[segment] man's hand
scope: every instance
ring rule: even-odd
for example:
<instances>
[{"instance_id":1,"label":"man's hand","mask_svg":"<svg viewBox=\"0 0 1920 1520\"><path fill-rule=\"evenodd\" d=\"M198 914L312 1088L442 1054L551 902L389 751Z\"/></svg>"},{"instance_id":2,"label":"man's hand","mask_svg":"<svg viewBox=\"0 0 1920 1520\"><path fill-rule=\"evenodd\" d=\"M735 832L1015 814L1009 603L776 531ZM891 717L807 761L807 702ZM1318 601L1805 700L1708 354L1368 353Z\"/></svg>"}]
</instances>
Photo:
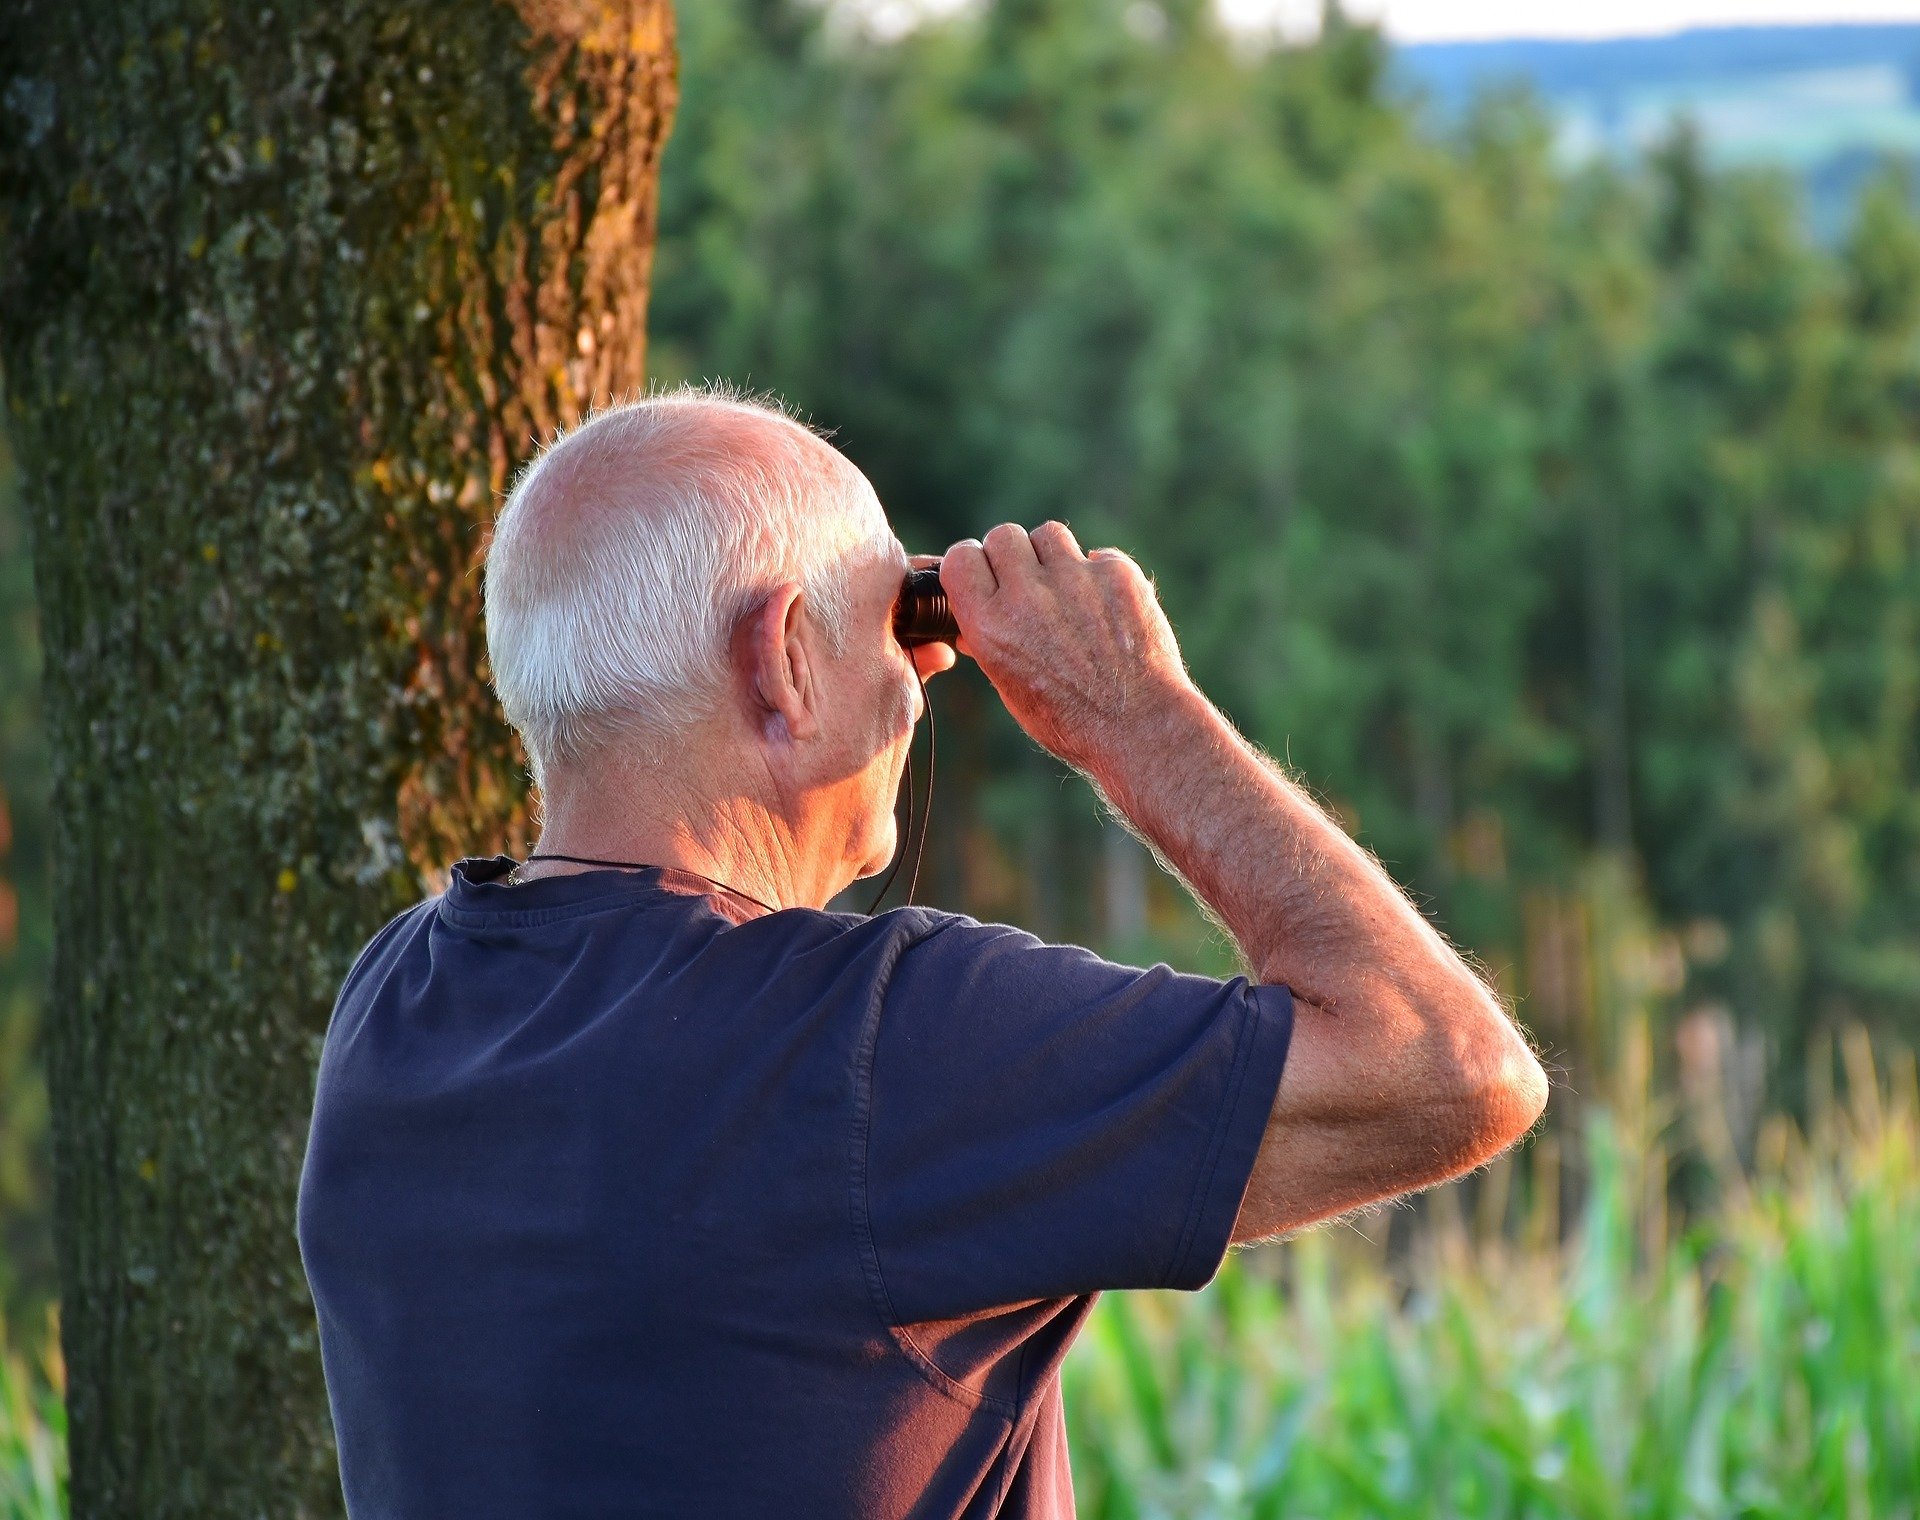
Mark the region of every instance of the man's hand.
<instances>
[{"instance_id":1,"label":"man's hand","mask_svg":"<svg viewBox=\"0 0 1920 1520\"><path fill-rule=\"evenodd\" d=\"M1173 695L1193 690L1173 633L1150 581L1133 559L1113 548L1084 553L1066 524L1050 520L1029 533L1018 524L1000 524L981 541L965 540L950 547L941 564L941 580L961 630L959 650L976 660L1021 728L1056 756L1097 775L1106 756L1125 744L1128 729Z\"/></svg>"}]
</instances>

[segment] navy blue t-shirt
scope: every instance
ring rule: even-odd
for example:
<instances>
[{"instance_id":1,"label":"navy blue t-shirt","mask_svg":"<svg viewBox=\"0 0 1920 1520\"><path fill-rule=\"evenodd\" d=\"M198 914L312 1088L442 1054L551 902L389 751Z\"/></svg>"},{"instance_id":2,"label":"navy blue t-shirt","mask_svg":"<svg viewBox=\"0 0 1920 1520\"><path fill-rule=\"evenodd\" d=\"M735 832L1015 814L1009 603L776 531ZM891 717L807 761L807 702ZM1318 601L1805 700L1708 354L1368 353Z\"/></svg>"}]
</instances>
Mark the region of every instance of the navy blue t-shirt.
<instances>
[{"instance_id":1,"label":"navy blue t-shirt","mask_svg":"<svg viewBox=\"0 0 1920 1520\"><path fill-rule=\"evenodd\" d=\"M794 908L767 915L684 871L597 871L508 885L508 858L460 861L445 892L396 917L365 949L343 988L325 1041L299 1201L299 1243L316 1304L345 1494L355 1520L810 1517L1065 1517L1074 1513L1057 1373L1099 1289L1204 1286L1221 1264L1289 1047L1293 1008L1286 988L1116 965L1010 928L919 907L867 917Z\"/></svg>"}]
</instances>

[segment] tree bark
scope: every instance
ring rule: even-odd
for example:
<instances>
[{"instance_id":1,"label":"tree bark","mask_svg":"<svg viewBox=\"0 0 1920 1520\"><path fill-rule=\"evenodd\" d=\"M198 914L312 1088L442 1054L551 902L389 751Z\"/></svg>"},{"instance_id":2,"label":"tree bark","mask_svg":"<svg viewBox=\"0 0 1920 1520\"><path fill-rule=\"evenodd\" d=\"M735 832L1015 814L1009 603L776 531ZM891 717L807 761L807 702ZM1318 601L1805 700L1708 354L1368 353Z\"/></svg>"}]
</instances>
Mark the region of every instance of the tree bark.
<instances>
[{"instance_id":1,"label":"tree bark","mask_svg":"<svg viewBox=\"0 0 1920 1520\"><path fill-rule=\"evenodd\" d=\"M294 1240L294 1203L318 1050L337 987L368 936L460 855L525 844L523 763L485 685L477 567L487 525L533 439L641 382L658 163L676 95L668 0L15 0L0 39L0 334L44 621L46 706L55 775L55 945L48 1037L75 1516L320 1516L342 1509L313 1320Z\"/></svg>"}]
</instances>

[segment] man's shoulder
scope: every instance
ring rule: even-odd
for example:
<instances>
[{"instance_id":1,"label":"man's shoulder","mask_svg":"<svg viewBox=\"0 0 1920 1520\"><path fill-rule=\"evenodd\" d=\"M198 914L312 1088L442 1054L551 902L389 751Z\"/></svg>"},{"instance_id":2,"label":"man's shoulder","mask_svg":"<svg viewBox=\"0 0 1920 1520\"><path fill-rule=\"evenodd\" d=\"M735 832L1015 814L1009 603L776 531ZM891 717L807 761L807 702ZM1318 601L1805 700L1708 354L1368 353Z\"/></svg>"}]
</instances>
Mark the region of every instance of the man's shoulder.
<instances>
[{"instance_id":1,"label":"man's shoulder","mask_svg":"<svg viewBox=\"0 0 1920 1520\"><path fill-rule=\"evenodd\" d=\"M782 919L788 922L785 952L796 956L818 953L833 957L878 960L888 983L897 985L903 978L917 986L983 978L1065 982L1093 971L1139 976L1139 968L1114 966L1083 946L1051 943L1018 926L922 905L908 905L873 915L815 910L792 910L758 922L773 930Z\"/></svg>"},{"instance_id":2,"label":"man's shoulder","mask_svg":"<svg viewBox=\"0 0 1920 1520\"><path fill-rule=\"evenodd\" d=\"M878 954L890 957L931 938L956 930L981 927L967 916L923 905L908 905L876 914L805 908L790 909L740 925L735 932L766 933L785 937L793 953L839 950L851 954Z\"/></svg>"},{"instance_id":3,"label":"man's shoulder","mask_svg":"<svg viewBox=\"0 0 1920 1520\"><path fill-rule=\"evenodd\" d=\"M442 894L435 894L398 911L368 940L357 955L342 984L342 997L370 970L385 962L417 933L425 920L431 916L442 900Z\"/></svg>"},{"instance_id":4,"label":"man's shoulder","mask_svg":"<svg viewBox=\"0 0 1920 1520\"><path fill-rule=\"evenodd\" d=\"M819 961L833 966L867 965L888 985L904 977L938 982L982 971L987 966L1011 968L1038 965L1026 953L1053 949L1094 960L1089 952L1049 946L1024 929L916 903L872 915L826 909L790 909L733 927L713 945L717 951L740 951L758 944L761 953L789 962Z\"/></svg>"}]
</instances>

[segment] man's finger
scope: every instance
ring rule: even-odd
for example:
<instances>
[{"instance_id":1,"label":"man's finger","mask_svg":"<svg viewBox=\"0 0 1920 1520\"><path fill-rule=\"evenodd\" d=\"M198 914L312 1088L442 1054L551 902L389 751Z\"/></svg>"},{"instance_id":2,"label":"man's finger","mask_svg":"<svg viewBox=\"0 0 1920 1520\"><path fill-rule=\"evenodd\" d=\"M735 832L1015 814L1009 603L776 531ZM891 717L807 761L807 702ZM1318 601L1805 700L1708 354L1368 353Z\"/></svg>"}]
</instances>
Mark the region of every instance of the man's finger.
<instances>
[{"instance_id":1,"label":"man's finger","mask_svg":"<svg viewBox=\"0 0 1920 1520\"><path fill-rule=\"evenodd\" d=\"M1037 569L1040 562L1025 527L1014 523L1002 523L991 529L985 537L983 547L998 583L1004 586L1012 579L1018 579Z\"/></svg>"},{"instance_id":2,"label":"man's finger","mask_svg":"<svg viewBox=\"0 0 1920 1520\"><path fill-rule=\"evenodd\" d=\"M1080 560L1084 558L1076 537L1065 523L1057 520L1049 520L1033 530L1030 538L1041 563L1048 566Z\"/></svg>"},{"instance_id":3,"label":"man's finger","mask_svg":"<svg viewBox=\"0 0 1920 1520\"><path fill-rule=\"evenodd\" d=\"M911 657L922 680L930 680L935 676L954 667L958 659L957 651L952 644L941 640L913 646L910 651Z\"/></svg>"},{"instance_id":4,"label":"man's finger","mask_svg":"<svg viewBox=\"0 0 1920 1520\"><path fill-rule=\"evenodd\" d=\"M980 540L966 539L953 544L941 559L940 576L942 586L956 610L963 610L976 606L993 595L997 588L997 581Z\"/></svg>"}]
</instances>

